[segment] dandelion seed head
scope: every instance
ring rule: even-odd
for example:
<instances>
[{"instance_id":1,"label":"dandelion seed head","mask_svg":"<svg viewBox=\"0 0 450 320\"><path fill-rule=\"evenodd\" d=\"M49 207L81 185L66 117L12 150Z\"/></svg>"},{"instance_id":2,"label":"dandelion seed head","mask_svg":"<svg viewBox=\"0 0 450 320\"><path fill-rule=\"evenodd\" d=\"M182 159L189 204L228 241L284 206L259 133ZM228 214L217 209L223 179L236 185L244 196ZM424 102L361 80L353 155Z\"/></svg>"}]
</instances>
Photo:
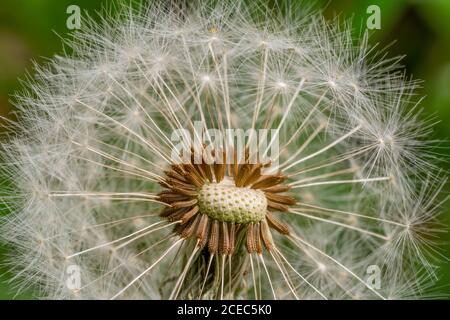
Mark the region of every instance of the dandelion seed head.
<instances>
[{"instance_id":1,"label":"dandelion seed head","mask_svg":"<svg viewBox=\"0 0 450 320\"><path fill-rule=\"evenodd\" d=\"M303 3L290 5L283 15L260 2L223 1L214 5L204 2L181 9L164 6L163 2L143 4L139 8L121 7L117 16L104 12L100 23L87 16L82 27L67 43L73 53L55 56L47 66L36 66L35 75L25 80L25 89L15 96L19 120L4 123L10 134L1 145L2 204L9 213L1 219L1 238L12 247L9 262L17 289L34 288L37 296L54 299L378 299L416 297L437 278L436 261L443 258L438 246L439 216L445 175L438 169L439 157L433 150L432 119L421 117L421 100L415 98L416 81L404 77L397 58L388 58L370 46L366 32L357 42L352 36L350 23L337 20L328 21ZM273 132L264 142L248 133L240 163L220 161L219 153L237 161L238 147L227 142L210 148L215 133L229 130ZM79 266L81 286L76 288L66 285L69 267ZM379 289L366 282L371 265L381 272ZM192 152L183 163L179 147ZM254 138L262 155L248 147Z\"/></svg>"}]
</instances>

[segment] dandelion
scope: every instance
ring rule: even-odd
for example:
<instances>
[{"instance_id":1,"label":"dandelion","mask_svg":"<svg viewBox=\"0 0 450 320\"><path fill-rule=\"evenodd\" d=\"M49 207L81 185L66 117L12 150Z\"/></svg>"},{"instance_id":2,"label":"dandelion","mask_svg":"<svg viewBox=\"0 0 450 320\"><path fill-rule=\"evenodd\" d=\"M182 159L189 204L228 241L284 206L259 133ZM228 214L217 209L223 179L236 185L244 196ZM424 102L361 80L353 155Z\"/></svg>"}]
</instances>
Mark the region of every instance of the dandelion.
<instances>
[{"instance_id":1,"label":"dandelion","mask_svg":"<svg viewBox=\"0 0 450 320\"><path fill-rule=\"evenodd\" d=\"M2 189L0 197L8 214L2 219L1 236L12 249L8 262L15 273L12 283L20 290L32 287L38 296L53 299L390 299L421 296L437 277L435 260L445 258L439 250L439 207L445 200L439 194L446 180L440 178L432 134L432 120L422 119L414 93L417 82L405 78L397 58L389 59L369 46L366 34L356 43L351 34L351 25L326 20L303 5L267 7L260 3L226 2L213 5L203 2L181 9L157 3L133 9L122 7L118 16L105 15L101 23L85 17L82 28L67 43L72 53L54 57L46 66L36 66L36 76L27 80L28 88L16 96L18 121L8 123L12 133L2 144ZM78 266L80 283L68 286L71 266ZM244 140L236 143L228 132L244 132ZM376 270L377 284L369 277Z\"/></svg>"}]
</instances>

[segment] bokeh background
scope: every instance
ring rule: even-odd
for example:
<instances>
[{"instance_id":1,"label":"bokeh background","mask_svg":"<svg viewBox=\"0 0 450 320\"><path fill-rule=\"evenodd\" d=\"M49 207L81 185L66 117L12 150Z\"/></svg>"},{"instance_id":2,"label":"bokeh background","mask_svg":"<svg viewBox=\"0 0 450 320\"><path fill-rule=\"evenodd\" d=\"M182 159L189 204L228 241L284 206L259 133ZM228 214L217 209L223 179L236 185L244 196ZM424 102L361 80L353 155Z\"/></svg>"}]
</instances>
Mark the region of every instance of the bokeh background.
<instances>
[{"instance_id":1,"label":"bokeh background","mask_svg":"<svg viewBox=\"0 0 450 320\"><path fill-rule=\"evenodd\" d=\"M368 15L366 11L369 5L378 5L381 10L381 29L372 31L371 43L379 42L382 47L395 42L389 49L390 56L406 54L403 61L408 73L415 78L424 80L423 88L418 92L426 97L423 106L428 114L434 115L440 120L435 129L435 137L442 140L449 140L450 136L450 0L444 0L309 0L304 3L314 2L319 8L323 8L327 18L332 18L337 15L353 18L355 28L365 28ZM32 61L40 62L62 51L61 37L66 37L70 31L66 26L66 19L70 16L66 12L68 5L78 5L82 11L86 10L92 16L104 6L111 7L111 2L106 0L2 0L0 7L0 116L12 117L10 112L15 109L10 102L10 95L21 87L18 78L24 78L27 71L31 71ZM24 292L16 295L13 283L7 283L11 275L1 265L7 248L0 248L0 299L31 299L30 293ZM444 261L441 266L440 279L433 289L443 297L450 297L450 263ZM443 209L442 218L445 225L450 226L450 200ZM445 256L450 257L450 233L445 233L447 244L443 247ZM446 160L450 160L450 148L442 150ZM450 165L447 161L443 165L445 170L450 170ZM449 193L450 185L444 192ZM449 141L443 144L450 147Z\"/></svg>"}]
</instances>

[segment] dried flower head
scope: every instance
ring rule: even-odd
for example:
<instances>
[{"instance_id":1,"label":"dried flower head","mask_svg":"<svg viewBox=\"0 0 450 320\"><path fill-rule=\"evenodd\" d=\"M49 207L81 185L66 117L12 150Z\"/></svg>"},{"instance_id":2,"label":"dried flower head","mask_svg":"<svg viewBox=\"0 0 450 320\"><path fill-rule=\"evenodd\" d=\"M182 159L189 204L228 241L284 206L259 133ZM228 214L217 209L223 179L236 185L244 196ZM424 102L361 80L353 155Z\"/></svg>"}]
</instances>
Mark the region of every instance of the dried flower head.
<instances>
[{"instance_id":1,"label":"dried flower head","mask_svg":"<svg viewBox=\"0 0 450 320\"><path fill-rule=\"evenodd\" d=\"M438 194L444 183L435 164L430 120L422 119L414 93L416 82L405 79L397 58L387 59L368 45L367 33L356 43L351 34L351 26L329 21L301 5L285 4L270 9L259 2L226 1L212 6L203 1L182 9L165 6L162 2L133 9L124 6L117 17L106 14L101 23L85 18L82 27L68 43L72 52L54 58L47 66L39 67L23 93L17 95L18 121L12 124L9 139L2 144L2 173L4 177L0 198L10 213L4 217L0 235L12 246L9 263L17 273L12 281L21 289L31 285L41 297L76 299L239 299L342 299L403 298L416 296L436 278L433 258L439 257L436 217L442 202Z\"/></svg>"}]
</instances>

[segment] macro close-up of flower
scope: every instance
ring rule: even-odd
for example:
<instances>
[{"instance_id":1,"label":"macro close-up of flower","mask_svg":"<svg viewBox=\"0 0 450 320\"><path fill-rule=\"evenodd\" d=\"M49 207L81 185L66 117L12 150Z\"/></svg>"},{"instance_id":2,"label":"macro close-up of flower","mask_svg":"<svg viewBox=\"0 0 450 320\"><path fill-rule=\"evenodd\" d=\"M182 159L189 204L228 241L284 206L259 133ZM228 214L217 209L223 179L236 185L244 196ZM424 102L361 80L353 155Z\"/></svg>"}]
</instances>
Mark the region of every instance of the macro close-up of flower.
<instances>
[{"instance_id":1,"label":"macro close-up of flower","mask_svg":"<svg viewBox=\"0 0 450 320\"><path fill-rule=\"evenodd\" d=\"M30 292L33 298L56 299L182 299L189 300L396 299L439 298L447 295L434 284L441 278L440 265L449 261L444 235L448 226L441 214L448 197L445 146L445 138L433 133L440 114L427 112L420 90L422 84L405 69L402 58L371 41L369 31L354 25L344 15L326 19L322 10L308 1L250 1L149 2L134 4L115 3L114 10L104 8L95 15L83 14L82 23L63 39L64 51L36 65L22 79L20 88L11 98L14 108L11 116L1 117L0 176L0 242L8 249L1 257L2 268L10 275L7 280L14 292Z\"/></svg>"}]
</instances>

